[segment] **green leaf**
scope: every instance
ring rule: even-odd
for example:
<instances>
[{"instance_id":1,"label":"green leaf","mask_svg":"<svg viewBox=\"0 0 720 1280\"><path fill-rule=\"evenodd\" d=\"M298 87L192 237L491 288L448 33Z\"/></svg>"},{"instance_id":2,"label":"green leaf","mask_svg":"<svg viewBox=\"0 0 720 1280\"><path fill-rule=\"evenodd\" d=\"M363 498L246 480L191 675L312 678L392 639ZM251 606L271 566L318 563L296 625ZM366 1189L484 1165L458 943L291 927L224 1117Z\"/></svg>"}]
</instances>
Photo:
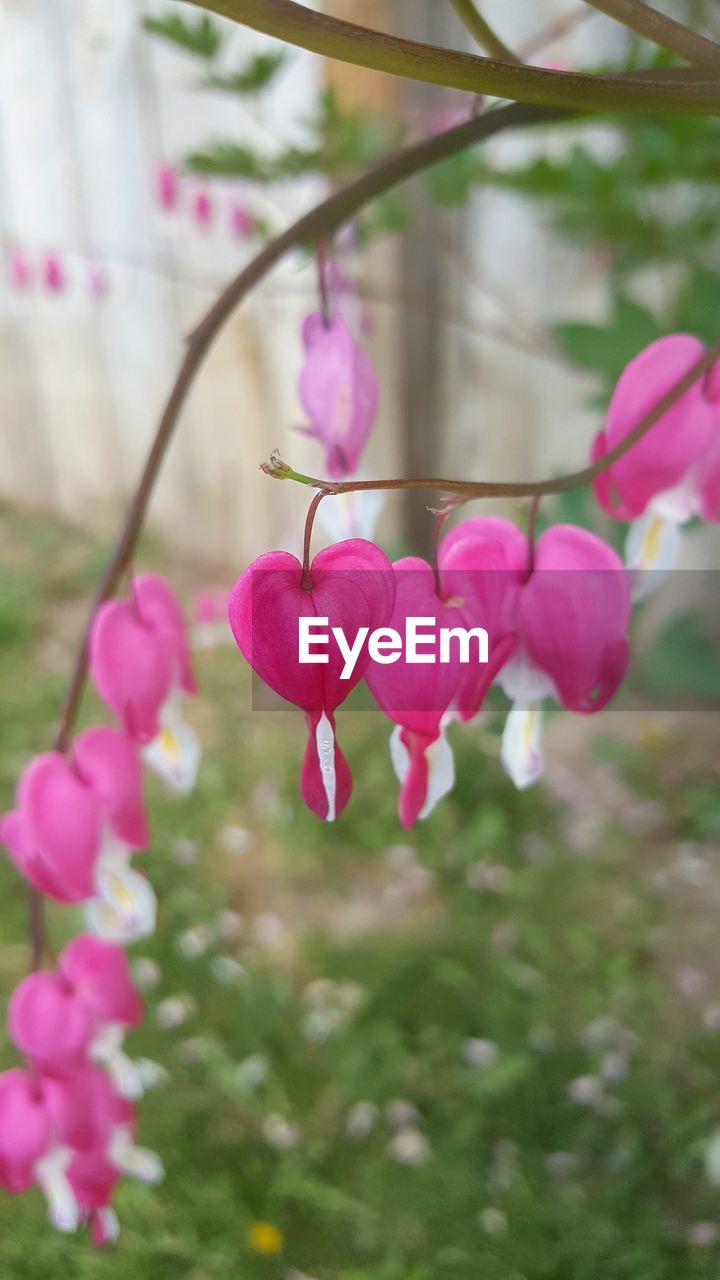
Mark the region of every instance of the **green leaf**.
<instances>
[{"instance_id":1,"label":"green leaf","mask_svg":"<svg viewBox=\"0 0 720 1280\"><path fill-rule=\"evenodd\" d=\"M702 633L698 617L692 612L672 619L656 639L645 660L642 673L649 688L659 693L697 695L707 699L720 699L720 666L718 646Z\"/></svg>"},{"instance_id":2,"label":"green leaf","mask_svg":"<svg viewBox=\"0 0 720 1280\"><path fill-rule=\"evenodd\" d=\"M282 50L254 54L244 65L234 72L209 76L202 82L203 86L242 95L254 94L267 87L287 60L286 51Z\"/></svg>"},{"instance_id":3,"label":"green leaf","mask_svg":"<svg viewBox=\"0 0 720 1280\"><path fill-rule=\"evenodd\" d=\"M679 331L692 333L710 344L717 339L720 313L720 274L700 267L694 267L678 300L675 318L675 328Z\"/></svg>"},{"instance_id":4,"label":"green leaf","mask_svg":"<svg viewBox=\"0 0 720 1280\"><path fill-rule=\"evenodd\" d=\"M425 175L426 187L432 199L438 204L452 206L464 204L476 180L477 172L477 163L471 147L430 168Z\"/></svg>"},{"instance_id":5,"label":"green leaf","mask_svg":"<svg viewBox=\"0 0 720 1280\"><path fill-rule=\"evenodd\" d=\"M573 362L583 367L605 375L613 382L617 379L627 363L645 347L662 335L663 329L648 310L629 299L620 295L615 299L614 313L610 324L605 326L586 323L565 322L554 326L554 335L565 355Z\"/></svg>"},{"instance_id":6,"label":"green leaf","mask_svg":"<svg viewBox=\"0 0 720 1280\"><path fill-rule=\"evenodd\" d=\"M276 177L274 162L265 159L248 148L231 142L217 142L204 151L194 152L185 157L184 166L193 172L216 176L241 177L261 182L271 181Z\"/></svg>"},{"instance_id":7,"label":"green leaf","mask_svg":"<svg viewBox=\"0 0 720 1280\"><path fill-rule=\"evenodd\" d=\"M158 35L194 55L208 60L214 58L222 45L223 36L218 26L205 14L194 21L187 20L178 14L173 13L161 18L144 17L143 26L146 31Z\"/></svg>"}]
</instances>

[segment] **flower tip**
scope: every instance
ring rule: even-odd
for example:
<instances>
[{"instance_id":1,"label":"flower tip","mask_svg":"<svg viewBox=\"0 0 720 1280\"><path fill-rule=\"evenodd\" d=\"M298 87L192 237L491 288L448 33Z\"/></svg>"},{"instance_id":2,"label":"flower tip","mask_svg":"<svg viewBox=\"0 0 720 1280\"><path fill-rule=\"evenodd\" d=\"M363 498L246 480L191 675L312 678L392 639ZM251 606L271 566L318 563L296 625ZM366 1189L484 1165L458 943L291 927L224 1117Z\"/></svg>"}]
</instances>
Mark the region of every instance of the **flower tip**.
<instances>
[{"instance_id":1,"label":"flower tip","mask_svg":"<svg viewBox=\"0 0 720 1280\"><path fill-rule=\"evenodd\" d=\"M283 479L287 478L292 474L292 470L282 459L278 451L274 450L271 455L269 461L260 463L260 468L263 473L277 479Z\"/></svg>"}]
</instances>

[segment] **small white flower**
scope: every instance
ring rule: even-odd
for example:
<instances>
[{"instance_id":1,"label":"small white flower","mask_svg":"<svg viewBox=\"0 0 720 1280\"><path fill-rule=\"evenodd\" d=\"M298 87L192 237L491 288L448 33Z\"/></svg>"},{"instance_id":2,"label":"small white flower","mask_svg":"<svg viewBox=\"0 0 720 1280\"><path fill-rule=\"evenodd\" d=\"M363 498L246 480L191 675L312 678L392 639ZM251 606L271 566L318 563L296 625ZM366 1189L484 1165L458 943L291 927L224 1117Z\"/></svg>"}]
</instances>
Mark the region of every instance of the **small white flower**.
<instances>
[{"instance_id":1,"label":"small white flower","mask_svg":"<svg viewBox=\"0 0 720 1280\"><path fill-rule=\"evenodd\" d=\"M711 1004L703 1011L703 1023L707 1031L720 1031L720 1004Z\"/></svg>"},{"instance_id":2,"label":"small white flower","mask_svg":"<svg viewBox=\"0 0 720 1280\"><path fill-rule=\"evenodd\" d=\"M189 960L198 958L205 954L212 940L212 934L210 928L206 925L200 924L185 930L175 938L175 949L182 958Z\"/></svg>"},{"instance_id":3,"label":"small white flower","mask_svg":"<svg viewBox=\"0 0 720 1280\"><path fill-rule=\"evenodd\" d=\"M189 866L195 864L198 860L200 853L200 845L198 841L183 837L172 837L169 843L169 854L172 861L180 866Z\"/></svg>"},{"instance_id":4,"label":"small white flower","mask_svg":"<svg viewBox=\"0 0 720 1280\"><path fill-rule=\"evenodd\" d=\"M474 1067L490 1067L496 1062L499 1054L498 1046L493 1041L477 1038L471 1038L464 1041L462 1048L462 1056L467 1064Z\"/></svg>"},{"instance_id":5,"label":"small white flower","mask_svg":"<svg viewBox=\"0 0 720 1280\"><path fill-rule=\"evenodd\" d=\"M211 964L211 972L216 982L229 986L243 981L247 976L247 971L242 964L233 957L223 955L214 957Z\"/></svg>"},{"instance_id":6,"label":"small white flower","mask_svg":"<svg viewBox=\"0 0 720 1280\"><path fill-rule=\"evenodd\" d=\"M300 1131L297 1125L291 1122L281 1115L272 1113L265 1118L262 1125L263 1133L265 1140L269 1146L278 1151L284 1151L293 1149L297 1147L300 1139Z\"/></svg>"},{"instance_id":7,"label":"small white flower","mask_svg":"<svg viewBox=\"0 0 720 1280\"><path fill-rule=\"evenodd\" d=\"M600 1073L605 1080L614 1083L619 1082L626 1077L628 1066L628 1061L627 1054L620 1050L611 1050L603 1055L600 1066Z\"/></svg>"},{"instance_id":8,"label":"small white flower","mask_svg":"<svg viewBox=\"0 0 720 1280\"><path fill-rule=\"evenodd\" d=\"M269 1073L270 1065L267 1058L260 1054L253 1054L241 1061L237 1066L234 1073L236 1081L240 1087L249 1089L257 1087L266 1081Z\"/></svg>"},{"instance_id":9,"label":"small white flower","mask_svg":"<svg viewBox=\"0 0 720 1280\"><path fill-rule=\"evenodd\" d=\"M713 1132L705 1148L704 1155L705 1176L710 1183L715 1186L720 1186L720 1128Z\"/></svg>"},{"instance_id":10,"label":"small white flower","mask_svg":"<svg viewBox=\"0 0 720 1280\"><path fill-rule=\"evenodd\" d=\"M568 1178L574 1173L577 1166L577 1159L573 1154L568 1152L559 1151L550 1153L545 1158L545 1168L547 1173L551 1176L560 1179Z\"/></svg>"},{"instance_id":11,"label":"small white flower","mask_svg":"<svg viewBox=\"0 0 720 1280\"><path fill-rule=\"evenodd\" d=\"M217 912L214 923L217 937L224 942L236 941L242 936L245 926L245 922L241 914L233 910L225 909Z\"/></svg>"},{"instance_id":12,"label":"small white flower","mask_svg":"<svg viewBox=\"0 0 720 1280\"><path fill-rule=\"evenodd\" d=\"M160 981L161 975L159 967L154 960L148 957L137 957L131 961L131 968L134 980L139 989L143 991L150 991L157 987Z\"/></svg>"},{"instance_id":13,"label":"small white flower","mask_svg":"<svg viewBox=\"0 0 720 1280\"><path fill-rule=\"evenodd\" d=\"M416 1125L420 1117L420 1113L414 1103L405 1099L399 1098L387 1102L385 1109L385 1116L388 1123L393 1129L404 1129Z\"/></svg>"},{"instance_id":14,"label":"small white flower","mask_svg":"<svg viewBox=\"0 0 720 1280\"><path fill-rule=\"evenodd\" d=\"M345 1131L348 1137L359 1140L367 1137L376 1125L378 1118L378 1109L376 1105L368 1101L360 1101L352 1106L347 1115Z\"/></svg>"},{"instance_id":15,"label":"small white flower","mask_svg":"<svg viewBox=\"0 0 720 1280\"><path fill-rule=\"evenodd\" d=\"M402 1164L419 1165L426 1162L431 1154L430 1146L425 1136L419 1129L407 1127L399 1129L392 1138L388 1146L388 1152L393 1159Z\"/></svg>"},{"instance_id":16,"label":"small white flower","mask_svg":"<svg viewBox=\"0 0 720 1280\"><path fill-rule=\"evenodd\" d=\"M586 1106L596 1106L604 1100L605 1083L600 1077L587 1074L576 1078L569 1083L567 1092L570 1098L578 1104Z\"/></svg>"},{"instance_id":17,"label":"small white flower","mask_svg":"<svg viewBox=\"0 0 720 1280\"><path fill-rule=\"evenodd\" d=\"M487 1234L492 1235L496 1235L504 1233L508 1227L507 1217L503 1211L495 1207L487 1207L481 1211L478 1216L480 1224Z\"/></svg>"},{"instance_id":18,"label":"small white flower","mask_svg":"<svg viewBox=\"0 0 720 1280\"><path fill-rule=\"evenodd\" d=\"M269 950L276 951L283 949L287 944L289 936L287 927L282 919L276 913L260 913L253 922L253 932L255 940L259 945Z\"/></svg>"},{"instance_id":19,"label":"small white flower","mask_svg":"<svg viewBox=\"0 0 720 1280\"><path fill-rule=\"evenodd\" d=\"M229 824L222 827L218 834L218 840L220 847L224 853L234 856L240 856L246 854L253 846L253 833L243 826Z\"/></svg>"},{"instance_id":20,"label":"small white flower","mask_svg":"<svg viewBox=\"0 0 720 1280\"><path fill-rule=\"evenodd\" d=\"M687 1237L689 1243L694 1246L699 1247L710 1247L717 1244L720 1239L720 1230L715 1222L702 1221L693 1224L689 1227Z\"/></svg>"},{"instance_id":21,"label":"small white flower","mask_svg":"<svg viewBox=\"0 0 720 1280\"><path fill-rule=\"evenodd\" d=\"M155 1009L155 1019L159 1027L165 1030L172 1030L182 1026L195 1011L196 1003L192 996L182 994L169 997L159 1002Z\"/></svg>"}]
</instances>

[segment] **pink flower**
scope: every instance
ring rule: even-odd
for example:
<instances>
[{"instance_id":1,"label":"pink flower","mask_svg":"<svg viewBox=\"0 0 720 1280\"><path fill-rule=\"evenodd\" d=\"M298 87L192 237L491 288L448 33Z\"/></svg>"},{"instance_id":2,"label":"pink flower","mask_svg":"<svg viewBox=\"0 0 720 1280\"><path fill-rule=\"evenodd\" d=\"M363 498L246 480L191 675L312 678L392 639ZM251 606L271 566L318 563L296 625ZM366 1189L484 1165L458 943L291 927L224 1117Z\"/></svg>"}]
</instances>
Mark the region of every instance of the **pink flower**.
<instances>
[{"instance_id":1,"label":"pink flower","mask_svg":"<svg viewBox=\"0 0 720 1280\"><path fill-rule=\"evenodd\" d=\"M636 599L645 594L674 561L679 544L679 526L695 515L711 520L720 520L720 424L713 372L703 381L699 379L632 448L594 481L595 496L607 514L615 518L634 522L627 538L626 559L633 576ZM695 337L678 333L657 340L629 362L618 381L610 403L605 430L598 433L593 443L592 458L596 462L621 441L703 355L704 345Z\"/></svg>"},{"instance_id":2,"label":"pink flower","mask_svg":"<svg viewBox=\"0 0 720 1280\"><path fill-rule=\"evenodd\" d=\"M548 695L571 710L585 714L594 713L606 705L615 694L625 674L629 656L627 633L631 609L629 577L617 555L607 544L586 530L561 524L544 531L535 547L533 572L517 593L516 649L499 674L498 681L513 702L503 735L502 764L520 789L534 782L543 770L540 743L540 703Z\"/></svg>"},{"instance_id":3,"label":"pink flower","mask_svg":"<svg viewBox=\"0 0 720 1280\"><path fill-rule=\"evenodd\" d=\"M134 750L124 735L108 727L85 730L75 741L72 761L55 751L35 757L23 773L17 791L17 808L0 818L0 836L11 857L27 879L42 892L62 902L80 902L94 894L97 862L108 839L131 849L143 848L150 836L142 800L140 767Z\"/></svg>"},{"instance_id":4,"label":"pink flower","mask_svg":"<svg viewBox=\"0 0 720 1280\"><path fill-rule=\"evenodd\" d=\"M192 214L195 222L201 229L206 230L211 224L213 217L213 204L210 196L206 191L202 191L195 194L192 204Z\"/></svg>"},{"instance_id":5,"label":"pink flower","mask_svg":"<svg viewBox=\"0 0 720 1280\"><path fill-rule=\"evenodd\" d=\"M95 616L90 639L90 671L96 689L119 718L130 736L145 747L144 758L175 790L186 791L194 785L201 754L199 741L193 729L182 720L179 705L182 694L195 694L196 686L191 667L185 622L177 600L166 582L156 574L142 574L132 580L132 600L112 600L102 605Z\"/></svg>"},{"instance_id":6,"label":"pink flower","mask_svg":"<svg viewBox=\"0 0 720 1280\"><path fill-rule=\"evenodd\" d=\"M428 643L419 663L409 662L403 653L392 665L371 661L366 672L366 682L381 709L398 725L391 738L391 758L401 784L399 815L403 826L410 827L418 817L425 817L454 784L454 767L452 753L442 732L443 723L458 689L461 672L456 650L450 662L440 662ZM420 618L429 627L430 622L449 627L458 625L457 614L438 597L433 569L422 558L406 557L393 565L396 584L395 606L388 626L401 635L405 634L407 617Z\"/></svg>"},{"instance_id":7,"label":"pink flower","mask_svg":"<svg viewBox=\"0 0 720 1280\"><path fill-rule=\"evenodd\" d=\"M154 187L157 200L160 206L166 211L170 211L177 207L179 195L179 184L177 170L172 166L165 163L156 168L154 178Z\"/></svg>"},{"instance_id":8,"label":"pink flower","mask_svg":"<svg viewBox=\"0 0 720 1280\"><path fill-rule=\"evenodd\" d=\"M455 625L484 627L489 636L489 662L483 666L470 665L463 671L455 699L455 708L459 719L467 720L476 715L492 682L516 646L516 614L520 587L526 578L529 565L528 540L514 524L502 519L487 517L466 520L455 527L442 541L438 550L438 567L443 599L455 609Z\"/></svg>"},{"instance_id":9,"label":"pink flower","mask_svg":"<svg viewBox=\"0 0 720 1280\"><path fill-rule=\"evenodd\" d=\"M108 1023L129 1027L137 1025L143 1015L143 1003L133 985L126 955L122 949L90 935L79 935L61 954L55 972L36 971L25 978L15 990L9 1004L9 1029L11 1039L36 1067L50 1075L63 1074L81 1062L103 1024Z\"/></svg>"},{"instance_id":10,"label":"pink flower","mask_svg":"<svg viewBox=\"0 0 720 1280\"><path fill-rule=\"evenodd\" d=\"M270 552L258 558L239 579L232 592L229 609L230 626L240 651L263 681L279 695L304 710L308 727L308 740L301 780L302 795L309 808L324 820L332 821L344 809L351 792L351 773L335 738L334 713L360 679L368 661L366 640L360 647L352 674L346 679L341 678L345 663L336 644L328 643L326 664L299 662L299 618L327 618L327 628L341 627L348 641L352 643L360 627L376 628L388 621L394 601L394 580L389 561L373 543L350 539L320 552L311 563L311 587L304 588L302 564L288 552Z\"/></svg>"},{"instance_id":11,"label":"pink flower","mask_svg":"<svg viewBox=\"0 0 720 1280\"><path fill-rule=\"evenodd\" d=\"M24 252L20 250L15 250L8 253L7 264L7 276L10 286L16 290L24 290L28 288L31 282L32 276L30 265Z\"/></svg>"},{"instance_id":12,"label":"pink flower","mask_svg":"<svg viewBox=\"0 0 720 1280\"><path fill-rule=\"evenodd\" d=\"M61 262L58 256L53 254L47 254L43 260L42 269L43 282L47 291L53 293L60 293L64 291L66 283L65 271Z\"/></svg>"},{"instance_id":13,"label":"pink flower","mask_svg":"<svg viewBox=\"0 0 720 1280\"><path fill-rule=\"evenodd\" d=\"M351 334L345 319L338 313L325 328L320 314L312 313L304 322L303 333L306 349L306 360L300 375L298 390L301 402L310 420L310 425L300 430L322 443L326 451L326 468L329 476L335 478L355 472L378 411L379 391L377 376L371 363Z\"/></svg>"},{"instance_id":14,"label":"pink flower","mask_svg":"<svg viewBox=\"0 0 720 1280\"><path fill-rule=\"evenodd\" d=\"M230 227L233 234L239 238L244 239L248 238L253 235L255 228L255 220L253 216L244 205L234 200L230 207Z\"/></svg>"},{"instance_id":15,"label":"pink flower","mask_svg":"<svg viewBox=\"0 0 720 1280\"><path fill-rule=\"evenodd\" d=\"M12 1194L22 1193L35 1183L43 1190L48 1201L51 1223L61 1231L74 1231L78 1224L78 1208L66 1177L66 1170L72 1157L73 1145L83 1140L86 1131L81 1109L81 1099L77 1082L49 1080L19 1069L13 1069L0 1074L0 1184Z\"/></svg>"}]
</instances>

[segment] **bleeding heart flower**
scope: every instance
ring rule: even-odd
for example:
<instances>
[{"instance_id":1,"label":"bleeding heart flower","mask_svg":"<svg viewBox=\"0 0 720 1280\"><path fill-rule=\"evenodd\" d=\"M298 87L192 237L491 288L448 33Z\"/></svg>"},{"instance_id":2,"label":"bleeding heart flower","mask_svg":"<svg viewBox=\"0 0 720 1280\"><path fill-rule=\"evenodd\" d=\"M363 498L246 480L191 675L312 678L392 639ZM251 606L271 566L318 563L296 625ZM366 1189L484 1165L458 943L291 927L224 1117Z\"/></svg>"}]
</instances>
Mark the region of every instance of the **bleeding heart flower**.
<instances>
[{"instance_id":1,"label":"bleeding heart flower","mask_svg":"<svg viewBox=\"0 0 720 1280\"><path fill-rule=\"evenodd\" d=\"M35 1183L44 1193L48 1202L50 1221L58 1229L65 1232L76 1230L79 1219L78 1207L67 1177L67 1170L73 1155L73 1147L87 1129L82 1113L82 1100L76 1082L53 1080L18 1069L13 1069L0 1074L0 1184L12 1194L22 1193Z\"/></svg>"},{"instance_id":2,"label":"bleeding heart flower","mask_svg":"<svg viewBox=\"0 0 720 1280\"><path fill-rule=\"evenodd\" d=\"M680 542L678 528L695 515L710 520L720 520L720 416L714 401L716 380L711 376L694 384L630 450L593 481L596 498L605 511L614 518L633 521L626 546L626 561L632 576L635 599L645 596L674 562ZM610 405L605 430L598 433L593 444L592 460L599 460L622 440L703 355L704 346L695 336L674 333L651 344L628 364L617 383Z\"/></svg>"},{"instance_id":3,"label":"bleeding heart flower","mask_svg":"<svg viewBox=\"0 0 720 1280\"><path fill-rule=\"evenodd\" d=\"M356 472L360 456L378 412L379 392L377 376L370 361L353 337L343 316L337 313L326 327L320 314L313 313L304 321L303 334L306 347L306 360L300 375L298 390L301 402L310 420L310 425L299 429L320 442L326 448L326 467L329 477L336 478Z\"/></svg>"},{"instance_id":4,"label":"bleeding heart flower","mask_svg":"<svg viewBox=\"0 0 720 1280\"><path fill-rule=\"evenodd\" d=\"M0 818L0 836L11 857L26 878L42 892L62 902L80 902L93 895L99 858L108 845L129 850L144 847L150 834L142 801L140 768L134 748L121 732L100 726L83 732L74 743L72 760L54 751L35 757L24 771L17 790L18 808Z\"/></svg>"},{"instance_id":5,"label":"bleeding heart flower","mask_svg":"<svg viewBox=\"0 0 720 1280\"><path fill-rule=\"evenodd\" d=\"M50 1075L63 1074L80 1063L102 1025L106 1023L130 1027L142 1020L143 1004L132 982L127 958L123 950L89 935L79 935L64 951L59 958L56 972L33 972L20 983L11 997L8 1013L10 1037L19 1049L41 1070Z\"/></svg>"},{"instance_id":6,"label":"bleeding heart flower","mask_svg":"<svg viewBox=\"0 0 720 1280\"><path fill-rule=\"evenodd\" d=\"M517 648L498 676L499 682L513 702L503 737L502 760L507 772L520 789L532 784L542 772L540 737L540 706L544 697L552 697L570 710L590 715L608 704L625 676L629 657L627 634L631 608L629 577L618 556L608 545L587 530L559 524L543 532L535 547L533 572L520 589L517 606Z\"/></svg>"},{"instance_id":7,"label":"bleeding heart flower","mask_svg":"<svg viewBox=\"0 0 720 1280\"><path fill-rule=\"evenodd\" d=\"M179 183L177 171L172 165L162 164L156 168L154 178L155 193L159 204L166 211L170 211L177 206L179 195Z\"/></svg>"},{"instance_id":8,"label":"bleeding heart flower","mask_svg":"<svg viewBox=\"0 0 720 1280\"><path fill-rule=\"evenodd\" d=\"M454 785L454 764L451 750L444 737L443 726L460 683L461 668L457 649L451 651L451 662L439 662L436 641L422 640L422 655L417 662L410 661L404 652L392 662L370 661L365 674L366 682L381 709L397 724L391 739L391 758L401 784L399 815L403 826L410 827L416 819L428 816L434 806ZM445 604L437 594L434 571L426 562L416 557L406 557L393 565L396 584L395 606L387 626L401 635L405 635L407 618L420 619L428 636L439 627L458 626L458 616L454 608Z\"/></svg>"},{"instance_id":9,"label":"bleeding heart flower","mask_svg":"<svg viewBox=\"0 0 720 1280\"><path fill-rule=\"evenodd\" d=\"M319 552L310 569L311 586L304 588L302 564L288 552L272 552L260 557L245 571L233 589L229 609L230 625L239 648L260 678L279 695L305 711L309 734L300 788L306 803L320 818L331 821L344 809L351 792L350 770L335 740L334 713L360 679L367 664L367 631L387 623L393 606L395 586L391 565L382 551L371 543L357 539L348 540ZM328 664L304 664L299 661L299 618L328 618L328 628L340 627L351 644L361 628L366 628L351 677L340 678L346 662L332 639L327 648Z\"/></svg>"},{"instance_id":10,"label":"bleeding heart flower","mask_svg":"<svg viewBox=\"0 0 720 1280\"><path fill-rule=\"evenodd\" d=\"M443 601L455 610L454 626L483 627L488 633L489 662L484 665L470 664L463 669L454 702L454 710L460 720L469 720L479 711L489 687L515 648L518 597L521 585L526 580L529 564L528 540L515 525L503 519L486 517L463 521L442 540L438 550L438 570Z\"/></svg>"},{"instance_id":11,"label":"bleeding heart flower","mask_svg":"<svg viewBox=\"0 0 720 1280\"><path fill-rule=\"evenodd\" d=\"M185 622L180 606L166 582L156 574L141 574L132 581L132 601L108 601L97 611L90 636L90 672L97 690L120 719L129 735L146 748L145 758L175 789L186 791L194 785L201 754L199 740L192 729L183 722L180 712L180 695L196 693L196 685L191 667Z\"/></svg>"}]
</instances>

